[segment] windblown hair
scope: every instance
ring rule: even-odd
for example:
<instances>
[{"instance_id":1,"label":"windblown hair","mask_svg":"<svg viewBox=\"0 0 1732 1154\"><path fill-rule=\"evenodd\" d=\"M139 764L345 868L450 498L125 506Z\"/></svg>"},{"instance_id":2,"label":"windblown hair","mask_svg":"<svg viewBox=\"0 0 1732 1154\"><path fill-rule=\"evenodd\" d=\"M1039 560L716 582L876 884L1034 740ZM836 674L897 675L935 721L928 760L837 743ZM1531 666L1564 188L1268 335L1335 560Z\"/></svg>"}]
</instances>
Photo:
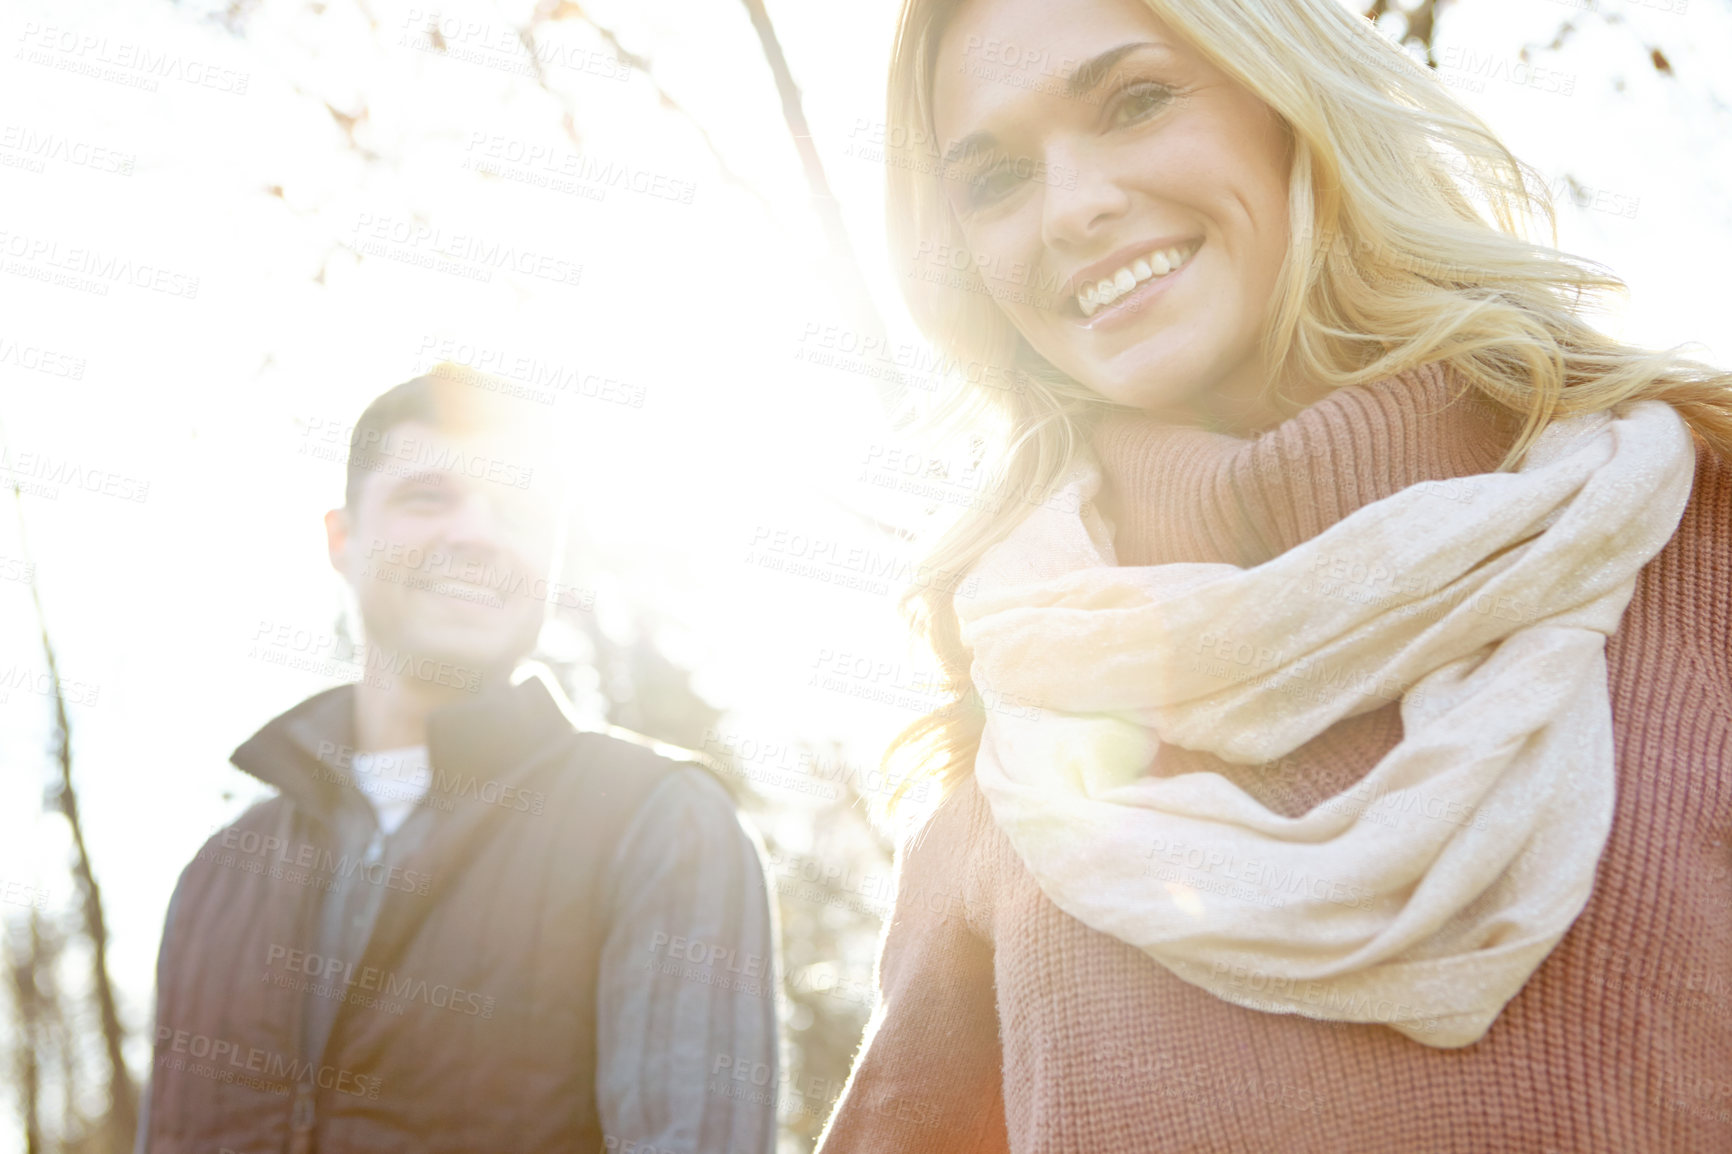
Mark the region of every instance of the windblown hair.
<instances>
[{"instance_id":1,"label":"windblown hair","mask_svg":"<svg viewBox=\"0 0 1732 1154\"><path fill-rule=\"evenodd\" d=\"M1428 363L1443 362L1483 402L1526 417L1500 469L1514 468L1550 419L1652 397L1671 403L1708 448L1732 461L1732 375L1684 358L1680 352L1635 349L1597 331L1585 317L1606 297L1624 292L1624 283L1600 265L1557 251L1555 219L1543 176L1511 154L1485 122L1456 102L1439 79L1334 0L1142 0L1167 28L1277 114L1293 146L1288 195L1290 243L1269 307L1264 363L1275 367L1268 395L1282 410L1297 409L1281 385L1304 381L1310 393L1378 381ZM940 352L968 366L999 366L987 384L965 385L932 413L933 423L985 432L985 472L1000 498L965 513L934 545L929 571L963 574L1056 484L1108 402L1037 356L994 301L977 263L971 261L947 284L912 275L901 279L912 315ZM904 0L890 66L886 134L888 232L893 260L967 251L966 240L943 195L944 170L932 112L935 55L961 0ZM885 769L904 782L891 807L916 783L935 782L940 798L971 772L985 717L954 612L954 582L908 589L900 606L938 659L949 702L899 733L885 754ZM1540 223L1550 245L1528 239Z\"/></svg>"}]
</instances>

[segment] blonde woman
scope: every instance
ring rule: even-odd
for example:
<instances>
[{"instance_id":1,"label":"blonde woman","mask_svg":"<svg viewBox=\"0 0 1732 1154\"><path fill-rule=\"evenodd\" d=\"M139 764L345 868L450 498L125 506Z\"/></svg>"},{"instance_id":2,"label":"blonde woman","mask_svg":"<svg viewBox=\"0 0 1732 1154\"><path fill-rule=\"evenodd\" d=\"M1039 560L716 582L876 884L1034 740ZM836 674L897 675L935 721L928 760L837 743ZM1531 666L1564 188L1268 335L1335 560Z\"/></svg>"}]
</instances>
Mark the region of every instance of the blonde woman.
<instances>
[{"instance_id":1,"label":"blonde woman","mask_svg":"<svg viewBox=\"0 0 1732 1154\"><path fill-rule=\"evenodd\" d=\"M914 312L934 342L966 363L1014 367L1021 388L977 388L965 409L991 450L1006 500L970 514L939 543L933 563L980 579L920 593L910 607L955 685L955 702L905 732L890 756L941 783L944 802L906 846L878 973L882 999L820 1148L823 1154L932 1151L1643 1152L1732 1150L1732 376L1613 341L1584 319L1611 276L1522 236L1550 215L1538 181L1431 77L1331 0L907 0L890 75L890 224ZM918 275L920 261L966 270L960 280Z\"/></svg>"}]
</instances>

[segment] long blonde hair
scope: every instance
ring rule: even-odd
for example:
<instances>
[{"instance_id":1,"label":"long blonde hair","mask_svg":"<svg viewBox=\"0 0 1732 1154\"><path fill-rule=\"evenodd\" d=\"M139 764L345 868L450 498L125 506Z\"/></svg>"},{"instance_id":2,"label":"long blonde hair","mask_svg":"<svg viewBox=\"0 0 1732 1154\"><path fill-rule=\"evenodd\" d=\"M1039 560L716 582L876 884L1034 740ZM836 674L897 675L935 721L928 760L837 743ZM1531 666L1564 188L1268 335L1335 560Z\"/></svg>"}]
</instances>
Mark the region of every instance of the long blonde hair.
<instances>
[{"instance_id":1,"label":"long blonde hair","mask_svg":"<svg viewBox=\"0 0 1732 1154\"><path fill-rule=\"evenodd\" d=\"M1290 245L1270 303L1265 356L1276 380L1307 382L1314 391L1370 383L1430 362L1444 362L1487 403L1526 415L1520 434L1499 468L1513 468L1552 417L1602 410L1628 399L1657 398L1672 404L1707 446L1732 461L1732 376L1670 352L1631 348L1593 329L1583 314L1625 284L1603 267L1556 251L1555 219L1543 177L1513 156L1482 120L1456 102L1440 81L1335 0L1142 0L1157 19L1278 114L1292 143L1289 200ZM968 366L997 366L992 386L966 385L931 415L935 424L990 430L998 445L987 461L997 494L1009 496L967 512L936 542L927 565L932 572L964 573L1052 488L1107 402L1035 355L1000 309L976 262L947 262L945 279L901 278L912 315L938 350ZM890 66L886 139L888 233L893 259L968 250L944 195L931 96L937 48L961 0L904 0ZM985 716L955 619L953 582L908 589L900 606L936 655L949 701L898 734L885 755L885 769L905 786L931 780L940 797L970 772ZM1542 221L1551 245L1526 239Z\"/></svg>"}]
</instances>

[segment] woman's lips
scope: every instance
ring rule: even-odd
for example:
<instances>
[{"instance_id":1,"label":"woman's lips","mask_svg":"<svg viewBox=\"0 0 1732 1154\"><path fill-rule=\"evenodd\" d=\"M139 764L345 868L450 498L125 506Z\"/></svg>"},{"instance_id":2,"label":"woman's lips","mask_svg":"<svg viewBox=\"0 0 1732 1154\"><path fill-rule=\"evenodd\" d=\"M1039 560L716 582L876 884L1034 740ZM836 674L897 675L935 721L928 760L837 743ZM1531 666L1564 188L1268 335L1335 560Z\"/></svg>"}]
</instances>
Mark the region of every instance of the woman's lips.
<instances>
[{"instance_id":1,"label":"woman's lips","mask_svg":"<svg viewBox=\"0 0 1732 1154\"><path fill-rule=\"evenodd\" d=\"M1071 298L1069 306L1073 322L1080 328L1091 331L1098 331L1115 327L1151 304L1167 286L1185 275L1195 262L1204 242L1198 239L1191 247L1182 264L1163 275L1151 276L1108 304L1098 307L1091 315L1085 316L1075 297Z\"/></svg>"}]
</instances>

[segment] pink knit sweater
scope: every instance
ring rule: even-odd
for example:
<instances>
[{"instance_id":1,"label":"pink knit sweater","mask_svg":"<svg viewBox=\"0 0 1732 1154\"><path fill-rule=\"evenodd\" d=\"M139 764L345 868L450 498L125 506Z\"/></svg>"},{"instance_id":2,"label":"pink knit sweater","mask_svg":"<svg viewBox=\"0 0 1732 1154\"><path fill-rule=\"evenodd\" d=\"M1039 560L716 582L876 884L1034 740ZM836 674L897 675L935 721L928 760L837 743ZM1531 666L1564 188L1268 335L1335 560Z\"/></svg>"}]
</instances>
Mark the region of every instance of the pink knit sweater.
<instances>
[{"instance_id":1,"label":"pink knit sweater","mask_svg":"<svg viewBox=\"0 0 1732 1154\"><path fill-rule=\"evenodd\" d=\"M1606 647L1618 761L1618 809L1590 901L1576 923L1480 1042L1459 1050L1430 1049L1381 1025L1332 1023L1239 1008L1181 981L1137 950L1071 919L1046 899L994 823L972 779L960 786L900 856L900 890L879 958L880 1002L819 1154L1188 1153L1372 1154L1659 1154L1732 1151L1732 467L1699 441L1695 489L1676 535L1642 573L1620 628ZM1358 508L1407 486L1492 470L1517 431L1513 417L1472 398L1438 365L1337 392L1251 441L1124 416L1103 424L1093 438L1109 482L1101 506L1113 521L1122 565L1211 560L1254 565L1316 534ZM1271 767L1234 767L1206 754L1171 748L1152 772L1224 772L1273 809L1297 815L1357 782L1402 735L1394 703L1339 724ZM1351 597L1356 574L1318 573Z\"/></svg>"}]
</instances>

